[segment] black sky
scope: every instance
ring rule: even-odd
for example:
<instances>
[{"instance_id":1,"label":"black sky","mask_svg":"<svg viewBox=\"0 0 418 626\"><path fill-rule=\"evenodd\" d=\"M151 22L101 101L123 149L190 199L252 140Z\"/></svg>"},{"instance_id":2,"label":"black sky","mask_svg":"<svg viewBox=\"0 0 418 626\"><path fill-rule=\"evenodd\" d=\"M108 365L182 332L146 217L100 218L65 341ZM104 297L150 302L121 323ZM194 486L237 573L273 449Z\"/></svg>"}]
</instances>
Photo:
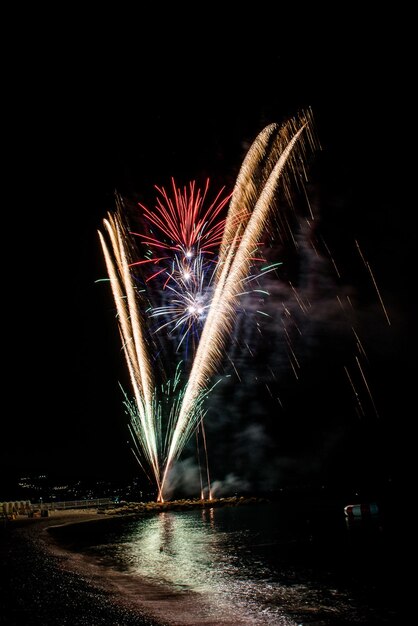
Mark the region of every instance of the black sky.
<instances>
[{"instance_id":1,"label":"black sky","mask_svg":"<svg viewBox=\"0 0 418 626\"><path fill-rule=\"evenodd\" d=\"M265 124L283 119L311 105L323 150L312 163L315 197L321 208L321 230L358 291L370 355L370 373L380 420L369 414L360 425L349 407L343 409L343 430L333 427L330 405L321 420L323 397L333 384L331 368L318 366L330 347L322 343L306 362L304 384L295 391L284 375L281 385L288 407L282 421L262 429L285 442L273 451L284 456L273 471L306 476L321 463L325 480L336 473L349 481L347 464L354 455L371 481L403 476L404 445L408 439L413 358L412 337L415 319L411 304L415 214L402 154L408 89L406 50L393 51L384 31L370 37L364 24L344 33L336 28L308 37L296 34L290 44L282 40L280 19L267 20L263 38L254 40L260 27L248 19L244 30L231 30L213 15L210 29L175 27L168 37L155 21L123 22L117 26L58 20L52 29L42 27L25 42L22 36L18 58L11 53L6 93L8 107L4 119L6 142L4 174L10 197L5 207L4 247L11 246L4 262L5 291L3 333L7 349L4 405L1 467L3 477L36 470L66 475L129 475L137 471L129 452L118 383L125 375L110 293L94 281L106 275L96 233L107 210L112 209L115 188L129 199L152 199L154 184L166 185L172 175L181 183L210 176L216 185L232 186L247 148ZM376 276L393 324L386 326L371 286L359 267L350 267L353 240L359 239ZM229 423L230 441L243 441ZM218 453L229 456L224 444ZM214 425L214 436L223 439Z\"/></svg>"}]
</instances>

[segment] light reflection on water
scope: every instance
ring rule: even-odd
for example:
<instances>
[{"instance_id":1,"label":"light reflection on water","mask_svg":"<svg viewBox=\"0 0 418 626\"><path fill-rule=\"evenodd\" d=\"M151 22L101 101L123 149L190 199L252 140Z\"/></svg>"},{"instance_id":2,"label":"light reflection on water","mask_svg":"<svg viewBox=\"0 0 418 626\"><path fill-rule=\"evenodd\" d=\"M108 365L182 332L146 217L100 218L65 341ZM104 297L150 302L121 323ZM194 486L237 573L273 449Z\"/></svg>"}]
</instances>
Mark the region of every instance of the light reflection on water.
<instances>
[{"instance_id":1,"label":"light reflection on water","mask_svg":"<svg viewBox=\"0 0 418 626\"><path fill-rule=\"evenodd\" d=\"M129 542L123 544L118 550L120 558L129 564L132 570L141 575L175 587L200 593L211 593L218 594L230 593L233 581L240 581L242 564L239 554L235 551L231 551L232 544L247 545L249 532L238 531L233 534L214 528L214 509L202 512L200 519L195 515L187 513L164 512L154 518L139 522L133 531Z\"/></svg>"},{"instance_id":2,"label":"light reflection on water","mask_svg":"<svg viewBox=\"0 0 418 626\"><path fill-rule=\"evenodd\" d=\"M132 592L139 598L145 593L141 581L148 581L156 591L157 603L171 591L176 594L177 612L171 623L168 617L165 623L200 624L241 624L291 626L298 624L321 626L336 626L351 624L390 624L383 596L376 597L374 606L364 594L359 600L346 584L350 579L346 571L346 565L361 559L362 571L367 563L374 565L369 577L374 587L376 574L380 572L386 579L386 571L381 570L386 560L374 560L383 553L379 534L367 536L367 543L356 544L359 538L349 534L339 507L335 516L330 510L326 516L306 514L306 508L297 509L296 504L267 503L243 506L161 512L138 518L115 519L92 525L80 525L73 548L91 558L103 568L103 577L110 577L113 573L130 577L131 584L126 578L120 587L124 593ZM213 621L178 621L178 616L195 611L196 604L207 608L201 613ZM367 556L370 545L375 551Z\"/></svg>"},{"instance_id":3,"label":"light reflection on water","mask_svg":"<svg viewBox=\"0 0 418 626\"><path fill-rule=\"evenodd\" d=\"M223 551L223 534L214 532L209 526L196 524L196 518L189 515L182 515L164 512L143 524L138 524L129 543L124 545L123 551L125 557L135 571L144 576L151 577L157 581L198 592L205 592L215 588L222 579L220 572L231 567L229 555Z\"/></svg>"},{"instance_id":4,"label":"light reflection on water","mask_svg":"<svg viewBox=\"0 0 418 626\"><path fill-rule=\"evenodd\" d=\"M309 547L311 529L300 516L289 519L277 506L254 506L182 511L168 511L138 519L122 520L112 532L106 527L103 533L95 533L94 545L82 546L103 565L124 573L147 580L157 587L162 586L187 595L197 597L220 610L225 615L245 615L247 621L239 623L293 626L300 623L326 626L354 621L359 624L368 624L364 608L359 606L345 589L332 579L325 580L312 577L312 559L306 557Z\"/></svg>"}]
</instances>

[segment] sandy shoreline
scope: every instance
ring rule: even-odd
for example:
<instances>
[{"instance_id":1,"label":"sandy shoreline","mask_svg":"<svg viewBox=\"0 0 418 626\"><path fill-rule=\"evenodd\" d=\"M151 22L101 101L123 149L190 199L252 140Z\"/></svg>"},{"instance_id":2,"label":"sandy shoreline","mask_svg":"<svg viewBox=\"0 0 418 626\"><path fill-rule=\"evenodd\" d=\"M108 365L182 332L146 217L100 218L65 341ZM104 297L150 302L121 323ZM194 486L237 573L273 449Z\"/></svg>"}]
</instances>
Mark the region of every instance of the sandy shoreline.
<instances>
[{"instance_id":1,"label":"sandy shoreline","mask_svg":"<svg viewBox=\"0 0 418 626\"><path fill-rule=\"evenodd\" d=\"M0 611L1 621L9 626L24 624L28 626L54 626L58 623L65 625L82 626L155 626L165 622L156 622L137 611L132 611L115 600L112 590L97 584L94 574L80 562L73 565L71 557L66 551L59 548L47 529L53 526L75 524L106 519L106 516L90 510L54 511L46 518L29 518L21 516L2 525L0 536L0 555L3 569L6 573L6 583L0 587Z\"/></svg>"}]
</instances>

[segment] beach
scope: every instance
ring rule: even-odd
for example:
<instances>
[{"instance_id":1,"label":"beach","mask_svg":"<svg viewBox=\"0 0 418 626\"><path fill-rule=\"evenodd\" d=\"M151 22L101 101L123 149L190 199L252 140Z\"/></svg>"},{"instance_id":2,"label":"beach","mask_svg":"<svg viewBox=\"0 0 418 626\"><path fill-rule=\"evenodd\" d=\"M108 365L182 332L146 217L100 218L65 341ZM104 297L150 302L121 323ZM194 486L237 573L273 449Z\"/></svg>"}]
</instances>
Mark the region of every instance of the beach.
<instances>
[{"instance_id":1,"label":"beach","mask_svg":"<svg viewBox=\"0 0 418 626\"><path fill-rule=\"evenodd\" d=\"M6 574L0 597L0 624L100 626L232 626L259 625L294 626L301 623L316 626L346 626L356 623L369 626L398 624L400 586L395 575L396 542L392 540L393 532L386 535L379 520L366 520L364 525L347 530L338 509L321 507L322 515L306 518L306 505L261 503L256 506L232 506L210 509L189 506L181 512L173 502L173 510L155 515L155 503L142 513L116 512L109 515L94 510L50 511L48 517L31 518L20 516L3 524L1 531L0 557Z\"/></svg>"},{"instance_id":2,"label":"beach","mask_svg":"<svg viewBox=\"0 0 418 626\"><path fill-rule=\"evenodd\" d=\"M1 585L0 600L0 623L10 626L25 624L29 626L52 626L57 624L79 626L154 626L155 622L139 614L138 610L131 610L115 599L115 591L96 584L94 580L94 574L84 567L82 572L76 567L70 566L65 552L58 549L47 529L53 525L70 524L107 518L93 510L74 510L72 511L51 511L49 517L31 519L21 516L3 525L1 530L0 555L5 582Z\"/></svg>"}]
</instances>

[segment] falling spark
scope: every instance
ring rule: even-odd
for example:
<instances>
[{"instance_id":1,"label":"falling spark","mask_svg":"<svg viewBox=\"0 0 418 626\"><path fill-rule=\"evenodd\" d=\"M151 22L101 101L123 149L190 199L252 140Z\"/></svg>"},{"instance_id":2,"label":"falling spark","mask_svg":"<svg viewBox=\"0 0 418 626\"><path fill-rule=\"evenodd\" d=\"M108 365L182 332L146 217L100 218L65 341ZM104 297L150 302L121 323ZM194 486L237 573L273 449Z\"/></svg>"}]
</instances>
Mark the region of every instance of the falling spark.
<instances>
[{"instance_id":1,"label":"falling spark","mask_svg":"<svg viewBox=\"0 0 418 626\"><path fill-rule=\"evenodd\" d=\"M379 417L379 415L370 389L365 376L362 367L361 369L361 365L357 356L355 356L356 361L362 377L367 390L372 404L377 417Z\"/></svg>"},{"instance_id":2,"label":"falling spark","mask_svg":"<svg viewBox=\"0 0 418 626\"><path fill-rule=\"evenodd\" d=\"M357 402L359 406L361 412L363 416L365 415L359 396L346 366L344 366L344 369L354 393Z\"/></svg>"},{"instance_id":3,"label":"falling spark","mask_svg":"<svg viewBox=\"0 0 418 626\"><path fill-rule=\"evenodd\" d=\"M300 308L303 313L307 314L307 309L305 305L302 301L295 288L289 280L289 284L295 296L297 302Z\"/></svg>"},{"instance_id":4,"label":"falling spark","mask_svg":"<svg viewBox=\"0 0 418 626\"><path fill-rule=\"evenodd\" d=\"M353 327L351 327L354 335L355 336L359 351L359 352L363 354L366 359L368 358L364 348L360 339L358 335Z\"/></svg>"},{"instance_id":5,"label":"falling spark","mask_svg":"<svg viewBox=\"0 0 418 626\"><path fill-rule=\"evenodd\" d=\"M242 382L241 377L240 377L237 369L234 363L229 356L230 355L227 355L230 362L232 366L239 381Z\"/></svg>"},{"instance_id":6,"label":"falling spark","mask_svg":"<svg viewBox=\"0 0 418 626\"><path fill-rule=\"evenodd\" d=\"M361 258L364 264L370 275L377 294L382 308L389 326L391 325L390 319L389 317L382 298L378 287L373 273L371 268L368 262L365 258L362 252L357 240L355 240L355 243Z\"/></svg>"},{"instance_id":7,"label":"falling spark","mask_svg":"<svg viewBox=\"0 0 418 626\"><path fill-rule=\"evenodd\" d=\"M323 238L321 237L322 242L328 254L334 268L339 279L340 277L341 279L341 275L339 271L333 256L328 246Z\"/></svg>"}]
</instances>

